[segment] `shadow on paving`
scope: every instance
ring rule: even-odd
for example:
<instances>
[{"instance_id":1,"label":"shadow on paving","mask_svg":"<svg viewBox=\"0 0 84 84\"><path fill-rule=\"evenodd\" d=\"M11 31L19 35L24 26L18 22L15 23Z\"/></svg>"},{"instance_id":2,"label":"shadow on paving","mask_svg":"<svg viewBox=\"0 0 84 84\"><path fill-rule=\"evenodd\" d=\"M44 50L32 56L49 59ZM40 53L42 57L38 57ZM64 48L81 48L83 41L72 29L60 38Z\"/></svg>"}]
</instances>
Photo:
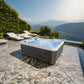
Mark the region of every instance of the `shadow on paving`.
<instances>
[{"instance_id":1,"label":"shadow on paving","mask_svg":"<svg viewBox=\"0 0 84 84\"><path fill-rule=\"evenodd\" d=\"M28 64L29 64L37 68L45 68L51 66L51 65L45 62L32 58L31 57L22 55L21 48L20 50L16 50L16 51L10 53L10 55L11 55L27 63Z\"/></svg>"},{"instance_id":2,"label":"shadow on paving","mask_svg":"<svg viewBox=\"0 0 84 84\"><path fill-rule=\"evenodd\" d=\"M80 48L78 48L78 52L80 60L82 70L83 74L84 77L84 49Z\"/></svg>"}]
</instances>

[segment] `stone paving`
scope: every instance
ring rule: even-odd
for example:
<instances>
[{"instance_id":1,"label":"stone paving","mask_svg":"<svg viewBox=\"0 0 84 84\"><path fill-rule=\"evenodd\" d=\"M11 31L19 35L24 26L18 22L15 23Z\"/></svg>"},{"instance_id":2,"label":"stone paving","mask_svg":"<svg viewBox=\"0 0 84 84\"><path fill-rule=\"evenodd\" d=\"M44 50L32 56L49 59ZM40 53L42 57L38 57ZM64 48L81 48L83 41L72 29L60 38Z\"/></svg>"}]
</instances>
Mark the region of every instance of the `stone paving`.
<instances>
[{"instance_id":1,"label":"stone paving","mask_svg":"<svg viewBox=\"0 0 84 84\"><path fill-rule=\"evenodd\" d=\"M16 41L8 41L8 44L6 44L0 45L0 84L84 84L84 79L81 67L80 62L78 51L79 48L77 47L72 46L68 45L64 45L63 51L61 55L54 66L53 64L52 66L44 62L34 59L30 58L31 57L22 56L21 53L20 42Z\"/></svg>"}]
</instances>

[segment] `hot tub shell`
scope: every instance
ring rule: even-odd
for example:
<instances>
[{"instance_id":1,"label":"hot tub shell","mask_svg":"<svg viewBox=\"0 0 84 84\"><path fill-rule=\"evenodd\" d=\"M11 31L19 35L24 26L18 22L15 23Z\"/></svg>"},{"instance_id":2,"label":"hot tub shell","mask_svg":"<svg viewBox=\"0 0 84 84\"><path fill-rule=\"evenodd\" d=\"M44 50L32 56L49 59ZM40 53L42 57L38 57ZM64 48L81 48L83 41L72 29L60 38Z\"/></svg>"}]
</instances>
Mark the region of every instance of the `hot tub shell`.
<instances>
[{"instance_id":1,"label":"hot tub shell","mask_svg":"<svg viewBox=\"0 0 84 84\"><path fill-rule=\"evenodd\" d=\"M59 42L61 43L57 46L53 48L45 47L39 45L35 45L31 44L33 45L26 43L28 42L23 41L22 40L21 45L22 55L24 55L29 56L40 60L43 61L44 61L50 64L55 64L56 61L62 52L63 48L64 41L62 40L56 40L56 39L53 41ZM49 39L48 38L48 40L49 40ZM50 40L51 40L51 39L50 38Z\"/></svg>"}]
</instances>

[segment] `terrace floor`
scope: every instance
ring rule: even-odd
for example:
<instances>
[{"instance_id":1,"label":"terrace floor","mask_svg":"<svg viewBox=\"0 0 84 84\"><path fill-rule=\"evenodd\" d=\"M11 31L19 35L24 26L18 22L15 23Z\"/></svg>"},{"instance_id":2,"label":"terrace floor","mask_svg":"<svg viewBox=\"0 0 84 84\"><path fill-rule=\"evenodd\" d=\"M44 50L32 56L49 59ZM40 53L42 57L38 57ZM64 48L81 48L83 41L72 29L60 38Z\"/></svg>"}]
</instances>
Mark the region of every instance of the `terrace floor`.
<instances>
[{"instance_id":1,"label":"terrace floor","mask_svg":"<svg viewBox=\"0 0 84 84\"><path fill-rule=\"evenodd\" d=\"M80 48L73 46L68 45L64 45L63 51L61 55L54 66L53 64L52 66L48 64L41 61L36 60L29 57L23 56L21 54L20 42L16 41L8 41L8 44L6 44L0 45L0 84L84 84L83 72L82 72L79 56L79 50L81 50Z\"/></svg>"}]
</instances>

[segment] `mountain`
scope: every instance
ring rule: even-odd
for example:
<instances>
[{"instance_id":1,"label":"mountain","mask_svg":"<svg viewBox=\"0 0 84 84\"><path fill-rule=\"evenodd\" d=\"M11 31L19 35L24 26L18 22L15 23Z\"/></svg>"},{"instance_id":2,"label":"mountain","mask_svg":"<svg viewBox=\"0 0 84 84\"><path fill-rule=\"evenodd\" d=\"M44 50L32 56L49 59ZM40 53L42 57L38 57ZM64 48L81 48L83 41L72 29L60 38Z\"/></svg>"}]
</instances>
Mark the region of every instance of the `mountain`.
<instances>
[{"instance_id":1,"label":"mountain","mask_svg":"<svg viewBox=\"0 0 84 84\"><path fill-rule=\"evenodd\" d=\"M29 21L26 21L29 23L27 24L34 25L34 23Z\"/></svg>"},{"instance_id":2,"label":"mountain","mask_svg":"<svg viewBox=\"0 0 84 84\"><path fill-rule=\"evenodd\" d=\"M42 26L46 25L50 27L54 27L58 25L60 25L68 22L62 21L50 20L48 21L47 21L39 23L39 25L44 25Z\"/></svg>"},{"instance_id":3,"label":"mountain","mask_svg":"<svg viewBox=\"0 0 84 84\"><path fill-rule=\"evenodd\" d=\"M53 31L53 27L54 28L59 25L60 25L68 22L64 21L58 21L54 20L50 20L48 21L40 22L40 23L32 25L32 30L38 29L42 26L46 25L49 26Z\"/></svg>"},{"instance_id":4,"label":"mountain","mask_svg":"<svg viewBox=\"0 0 84 84\"><path fill-rule=\"evenodd\" d=\"M71 40L75 40L80 41L84 40L84 22L77 22L75 23L70 23L59 25L54 28L54 31L58 31L62 33L61 34L62 38L65 38Z\"/></svg>"},{"instance_id":5,"label":"mountain","mask_svg":"<svg viewBox=\"0 0 84 84\"><path fill-rule=\"evenodd\" d=\"M75 41L83 41L84 39L84 37L82 36L71 34L63 32L60 32L60 39L65 39Z\"/></svg>"},{"instance_id":6,"label":"mountain","mask_svg":"<svg viewBox=\"0 0 84 84\"><path fill-rule=\"evenodd\" d=\"M84 39L84 22L78 22L68 23L64 21L60 21L51 20L43 22L33 25L32 26L32 30L34 30L38 29L42 26L46 25L50 27L52 31L59 31L60 33L60 38L63 38L64 40L64 38L68 40L81 41L83 41Z\"/></svg>"},{"instance_id":7,"label":"mountain","mask_svg":"<svg viewBox=\"0 0 84 84\"><path fill-rule=\"evenodd\" d=\"M36 24L38 25L32 25L32 29L31 27L32 30L36 30L40 28L42 25Z\"/></svg>"}]
</instances>

